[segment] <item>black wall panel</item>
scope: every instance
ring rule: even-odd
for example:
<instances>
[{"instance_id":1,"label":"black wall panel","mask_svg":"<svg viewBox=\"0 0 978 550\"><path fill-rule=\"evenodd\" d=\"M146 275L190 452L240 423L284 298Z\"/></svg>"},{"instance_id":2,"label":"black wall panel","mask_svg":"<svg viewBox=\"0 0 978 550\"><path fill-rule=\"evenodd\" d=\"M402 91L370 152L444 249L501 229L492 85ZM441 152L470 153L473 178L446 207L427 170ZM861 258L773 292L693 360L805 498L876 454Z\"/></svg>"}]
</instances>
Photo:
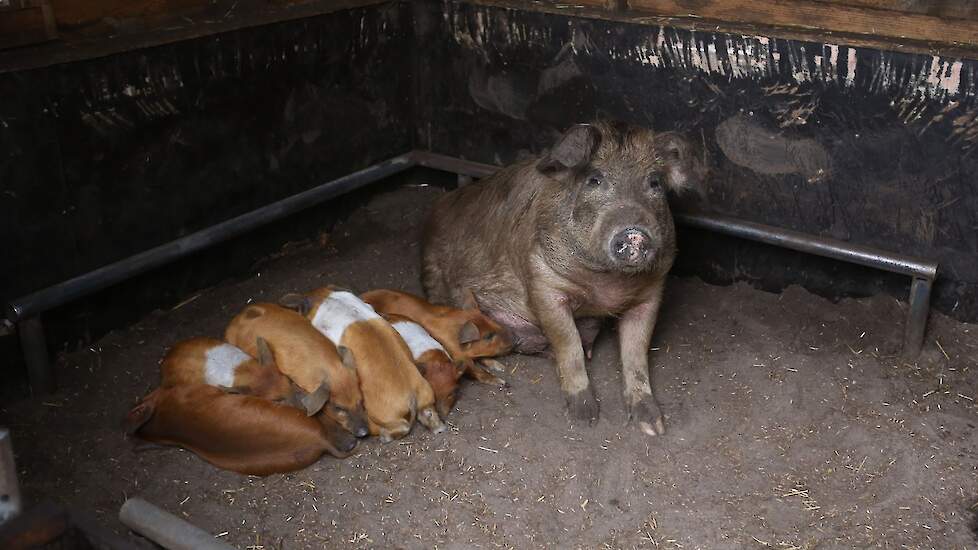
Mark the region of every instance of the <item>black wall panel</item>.
<instances>
[{"instance_id":1,"label":"black wall panel","mask_svg":"<svg viewBox=\"0 0 978 550\"><path fill-rule=\"evenodd\" d=\"M935 295L936 307L965 319L978 320L978 107L976 103L978 64L972 60L894 53L841 45L676 29L452 2L416 4L416 31L425 47L427 73L418 76L418 142L440 152L501 164L546 147L567 126L599 116L620 118L664 130L681 130L700 145L712 169L702 208L755 221L940 260L942 273ZM682 242L687 254L678 268L717 280L749 279L769 288L800 281L827 295L870 293L882 287L901 292L905 281L884 276L866 278L864 271L810 259L811 272L798 279L799 259L765 247L700 235Z\"/></svg>"}]
</instances>

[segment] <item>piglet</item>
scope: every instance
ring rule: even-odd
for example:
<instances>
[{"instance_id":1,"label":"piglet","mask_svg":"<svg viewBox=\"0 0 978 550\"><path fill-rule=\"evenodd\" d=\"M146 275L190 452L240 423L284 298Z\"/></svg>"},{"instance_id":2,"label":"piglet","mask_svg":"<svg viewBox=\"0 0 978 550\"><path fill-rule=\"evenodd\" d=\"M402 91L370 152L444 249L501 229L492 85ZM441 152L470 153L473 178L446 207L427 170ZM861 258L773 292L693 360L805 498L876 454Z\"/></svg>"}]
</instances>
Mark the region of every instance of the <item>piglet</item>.
<instances>
[{"instance_id":1,"label":"piglet","mask_svg":"<svg viewBox=\"0 0 978 550\"><path fill-rule=\"evenodd\" d=\"M257 352L256 343L259 337L267 342L279 369L307 394L304 407L310 415L320 410L358 437L367 436L368 428L359 379L352 355L343 347L338 348L311 325L307 319L293 311L271 303L256 303L248 306L230 322L225 332L225 339L248 352Z\"/></svg>"},{"instance_id":2,"label":"piglet","mask_svg":"<svg viewBox=\"0 0 978 550\"><path fill-rule=\"evenodd\" d=\"M371 432L386 442L405 436L409 433L416 419L431 431L438 433L445 430L445 426L434 407L434 394L432 388L415 367L410 350L397 332L367 304L351 292L334 287L324 287L303 295L293 294L283 297L282 304L295 308L309 319L314 327L335 344L350 349L358 373Z\"/></svg>"},{"instance_id":3,"label":"piglet","mask_svg":"<svg viewBox=\"0 0 978 550\"><path fill-rule=\"evenodd\" d=\"M467 293L462 309L433 304L415 295L400 290L378 289L364 293L361 298L381 313L401 315L419 324L436 340L442 344L452 358L463 363L467 375L482 383L500 385L504 383L501 379L487 372L474 364L474 360L494 357L507 354L511 348L511 342L504 328L481 312L472 293Z\"/></svg>"},{"instance_id":4,"label":"piglet","mask_svg":"<svg viewBox=\"0 0 978 550\"><path fill-rule=\"evenodd\" d=\"M459 380L465 369L461 362L455 363L442 345L436 340L420 325L401 315L382 315L400 335L411 351L416 367L431 386L435 396L436 409L442 417L447 416L456 402Z\"/></svg>"},{"instance_id":5,"label":"piglet","mask_svg":"<svg viewBox=\"0 0 978 550\"><path fill-rule=\"evenodd\" d=\"M235 346L213 338L200 337L179 342L169 349L161 363L161 387L191 384L208 384L235 393L249 394L271 400L284 402L297 407L301 405L297 389L286 376L279 372L266 342L259 337L256 342L258 360Z\"/></svg>"},{"instance_id":6,"label":"piglet","mask_svg":"<svg viewBox=\"0 0 978 550\"><path fill-rule=\"evenodd\" d=\"M126 420L127 433L145 441L186 448L217 467L245 474L262 476L301 469L315 462L325 453L341 458L348 456L356 446L356 438L325 417L318 419L307 416L301 410L253 396L227 393L206 383L158 388L148 395L128 413Z\"/></svg>"}]
</instances>

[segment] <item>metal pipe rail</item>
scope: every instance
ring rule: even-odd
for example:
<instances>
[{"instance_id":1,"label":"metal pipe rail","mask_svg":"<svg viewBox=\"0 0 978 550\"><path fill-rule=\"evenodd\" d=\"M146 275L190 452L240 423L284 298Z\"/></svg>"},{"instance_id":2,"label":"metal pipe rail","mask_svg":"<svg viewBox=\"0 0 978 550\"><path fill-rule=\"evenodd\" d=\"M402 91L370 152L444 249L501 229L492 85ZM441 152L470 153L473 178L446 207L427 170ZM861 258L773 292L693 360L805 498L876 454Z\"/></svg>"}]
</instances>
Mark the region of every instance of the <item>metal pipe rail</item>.
<instances>
[{"instance_id":1,"label":"metal pipe rail","mask_svg":"<svg viewBox=\"0 0 978 550\"><path fill-rule=\"evenodd\" d=\"M86 296L110 286L203 249L353 190L412 168L415 164L410 154L404 154L280 200L178 239L8 302L6 309L6 318L17 325L32 393L41 394L54 392L56 383L45 340L43 327L39 315L46 311Z\"/></svg>"},{"instance_id":2,"label":"metal pipe rail","mask_svg":"<svg viewBox=\"0 0 978 550\"><path fill-rule=\"evenodd\" d=\"M48 393L54 390L55 380L46 345L40 314L170 262L358 188L418 166L454 173L461 178L480 178L493 174L499 167L424 151L411 151L191 234L63 282L7 302L6 318L17 325L32 391L36 393ZM904 355L915 359L921 349L928 312L931 288L937 272L937 263L922 259L722 216L680 213L675 216L679 223L751 240L911 276L910 308L904 340Z\"/></svg>"}]
</instances>

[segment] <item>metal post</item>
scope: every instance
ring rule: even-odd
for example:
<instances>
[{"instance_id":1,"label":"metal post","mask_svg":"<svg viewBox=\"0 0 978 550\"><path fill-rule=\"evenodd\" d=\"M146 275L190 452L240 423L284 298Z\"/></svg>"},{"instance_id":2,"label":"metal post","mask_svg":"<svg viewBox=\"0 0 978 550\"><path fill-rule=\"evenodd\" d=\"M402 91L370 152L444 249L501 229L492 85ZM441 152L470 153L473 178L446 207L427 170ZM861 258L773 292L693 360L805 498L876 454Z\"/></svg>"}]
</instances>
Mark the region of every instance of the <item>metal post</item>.
<instances>
[{"instance_id":1,"label":"metal post","mask_svg":"<svg viewBox=\"0 0 978 550\"><path fill-rule=\"evenodd\" d=\"M927 322L932 281L926 278L914 277L912 282L909 299L910 308L906 324L903 355L909 359L916 359L919 355L923 345L926 324Z\"/></svg>"},{"instance_id":2,"label":"metal post","mask_svg":"<svg viewBox=\"0 0 978 550\"><path fill-rule=\"evenodd\" d=\"M0 526L20 514L22 506L10 434L9 430L5 428L0 428Z\"/></svg>"},{"instance_id":3,"label":"metal post","mask_svg":"<svg viewBox=\"0 0 978 550\"><path fill-rule=\"evenodd\" d=\"M234 550L231 546L215 538L209 533L173 515L142 499L133 497L128 499L122 506L119 513L119 518L121 522L134 531L165 548L172 550Z\"/></svg>"},{"instance_id":4,"label":"metal post","mask_svg":"<svg viewBox=\"0 0 978 550\"><path fill-rule=\"evenodd\" d=\"M19 321L17 325L23 356L26 364L31 391L34 396L38 396L55 392L56 387L55 376L48 352L43 326L40 316L36 315Z\"/></svg>"}]
</instances>

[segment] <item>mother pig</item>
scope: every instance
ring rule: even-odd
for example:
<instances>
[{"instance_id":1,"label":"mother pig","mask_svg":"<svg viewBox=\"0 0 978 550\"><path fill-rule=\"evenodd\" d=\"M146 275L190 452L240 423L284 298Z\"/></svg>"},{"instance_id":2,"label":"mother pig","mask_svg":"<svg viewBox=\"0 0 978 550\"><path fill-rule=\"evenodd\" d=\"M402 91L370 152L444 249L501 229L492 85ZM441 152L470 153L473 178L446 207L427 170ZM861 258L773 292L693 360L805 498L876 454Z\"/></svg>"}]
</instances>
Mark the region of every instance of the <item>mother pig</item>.
<instances>
[{"instance_id":1,"label":"mother pig","mask_svg":"<svg viewBox=\"0 0 978 550\"><path fill-rule=\"evenodd\" d=\"M447 194L438 200L426 225L423 252L423 284L432 301L460 306L472 290L482 310L510 330L517 353L537 353L551 347L570 414L575 419L592 422L598 417L598 405L584 364L601 318L617 317L626 404L631 418L650 436L664 433L663 417L651 389L647 356L667 274L676 256L675 229L665 193L691 187L703 170L685 140L674 134L603 121L571 127L544 155L508 167L483 180Z\"/></svg>"}]
</instances>

